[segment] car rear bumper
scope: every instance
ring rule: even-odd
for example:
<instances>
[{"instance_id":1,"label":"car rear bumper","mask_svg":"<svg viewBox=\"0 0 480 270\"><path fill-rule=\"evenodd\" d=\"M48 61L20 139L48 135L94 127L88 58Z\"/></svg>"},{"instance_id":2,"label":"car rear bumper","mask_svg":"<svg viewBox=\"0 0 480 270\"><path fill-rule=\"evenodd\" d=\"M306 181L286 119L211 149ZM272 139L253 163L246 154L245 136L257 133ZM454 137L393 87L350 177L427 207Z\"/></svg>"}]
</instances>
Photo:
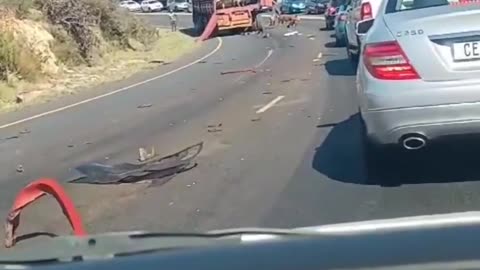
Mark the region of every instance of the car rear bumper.
<instances>
[{"instance_id":1,"label":"car rear bumper","mask_svg":"<svg viewBox=\"0 0 480 270\"><path fill-rule=\"evenodd\" d=\"M468 103L405 108L395 109L362 111L361 114L366 127L367 133L371 141L377 144L398 144L404 135L414 133L423 135L429 140L434 140L449 136L462 135L480 134L480 102Z\"/></svg>"}]
</instances>

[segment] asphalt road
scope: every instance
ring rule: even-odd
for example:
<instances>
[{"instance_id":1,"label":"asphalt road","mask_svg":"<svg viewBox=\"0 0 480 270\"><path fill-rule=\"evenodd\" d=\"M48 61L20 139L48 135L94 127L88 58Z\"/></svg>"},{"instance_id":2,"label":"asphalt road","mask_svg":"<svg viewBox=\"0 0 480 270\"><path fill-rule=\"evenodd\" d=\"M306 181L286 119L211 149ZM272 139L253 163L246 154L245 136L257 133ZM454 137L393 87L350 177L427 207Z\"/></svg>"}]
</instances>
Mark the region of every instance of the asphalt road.
<instances>
[{"instance_id":1,"label":"asphalt road","mask_svg":"<svg viewBox=\"0 0 480 270\"><path fill-rule=\"evenodd\" d=\"M270 38L255 35L231 36L210 40L197 51L176 62L145 74L136 75L126 81L103 86L83 94L1 117L0 125L117 89L161 74L197 59L222 44L219 50L202 62L161 78L144 83L112 95L12 126L0 129L0 138L7 138L26 128L32 132L13 139L4 139L0 144L0 168L3 173L0 179L0 214L5 215L16 192L33 179L41 176L66 177L74 166L94 160L110 163L135 160L138 147L156 145L157 152L168 154L200 141L206 145L198 159L198 167L178 175L162 186L148 187L144 184L107 186L64 184L81 211L89 232L136 230L169 231L196 231L249 226L291 227L404 216L476 210L480 204L479 172L475 165L476 150L470 144L462 151L457 150L458 142L419 157L398 161L395 168L385 168L386 176L375 185L367 184L355 95L355 70L346 58L345 48L334 48L330 32L320 31L322 21L303 21L297 30L304 35L285 37L286 29L270 30ZM25 211L21 226L22 232L43 231L59 233L69 232L67 226L51 200L45 200ZM257 72L220 75L222 71L255 67ZM220 124L221 132L209 133L207 126ZM26 171L19 173L14 168L21 163ZM138 105L152 103L150 108L138 109ZM279 101L272 106L266 106L274 100Z\"/></svg>"}]
</instances>

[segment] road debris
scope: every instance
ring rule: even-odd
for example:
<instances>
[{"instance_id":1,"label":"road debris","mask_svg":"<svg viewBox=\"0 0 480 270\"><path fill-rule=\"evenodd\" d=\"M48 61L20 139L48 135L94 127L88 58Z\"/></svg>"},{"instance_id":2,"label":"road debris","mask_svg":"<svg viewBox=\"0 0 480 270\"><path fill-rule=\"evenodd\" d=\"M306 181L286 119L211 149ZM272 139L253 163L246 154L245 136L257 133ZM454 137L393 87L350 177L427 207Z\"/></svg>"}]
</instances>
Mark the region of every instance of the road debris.
<instances>
[{"instance_id":1,"label":"road debris","mask_svg":"<svg viewBox=\"0 0 480 270\"><path fill-rule=\"evenodd\" d=\"M169 202L169 206L173 206L174 204L174 202Z\"/></svg>"},{"instance_id":2,"label":"road debris","mask_svg":"<svg viewBox=\"0 0 480 270\"><path fill-rule=\"evenodd\" d=\"M202 60L197 63L199 64L204 64L208 62L206 60Z\"/></svg>"},{"instance_id":3,"label":"road debris","mask_svg":"<svg viewBox=\"0 0 480 270\"><path fill-rule=\"evenodd\" d=\"M299 35L301 34L297 31L290 31L292 32L288 32L284 34L284 36L288 36Z\"/></svg>"},{"instance_id":4,"label":"road debris","mask_svg":"<svg viewBox=\"0 0 480 270\"><path fill-rule=\"evenodd\" d=\"M17 135L14 135L4 138L4 140L18 139L21 137Z\"/></svg>"},{"instance_id":5,"label":"road debris","mask_svg":"<svg viewBox=\"0 0 480 270\"><path fill-rule=\"evenodd\" d=\"M286 83L291 81L293 79L284 79L286 80L282 80L281 83Z\"/></svg>"},{"instance_id":6,"label":"road debris","mask_svg":"<svg viewBox=\"0 0 480 270\"><path fill-rule=\"evenodd\" d=\"M190 146L172 155L161 157L156 156L143 162L137 163L122 163L110 165L93 162L75 168L81 175L67 181L74 183L103 184L137 183L148 180L155 185L160 185L167 182L177 174L194 168L197 164L193 161L201 151L203 147L203 142Z\"/></svg>"},{"instance_id":7,"label":"road debris","mask_svg":"<svg viewBox=\"0 0 480 270\"><path fill-rule=\"evenodd\" d=\"M314 37L310 37L307 39L311 40L315 40L315 38Z\"/></svg>"},{"instance_id":8,"label":"road debris","mask_svg":"<svg viewBox=\"0 0 480 270\"><path fill-rule=\"evenodd\" d=\"M250 69L233 70L229 71L224 71L219 74L223 75L230 74L242 73L246 73L250 72L252 73L256 73L256 71L255 70L250 68Z\"/></svg>"},{"instance_id":9,"label":"road debris","mask_svg":"<svg viewBox=\"0 0 480 270\"><path fill-rule=\"evenodd\" d=\"M215 133L223 131L221 128L210 128L206 130L208 131L207 132L211 133Z\"/></svg>"},{"instance_id":10,"label":"road debris","mask_svg":"<svg viewBox=\"0 0 480 270\"><path fill-rule=\"evenodd\" d=\"M155 151L155 149L152 145L151 150L151 152L146 152L148 151L144 148L139 148L139 156L138 161L143 162L147 161L147 160L151 159L156 156Z\"/></svg>"},{"instance_id":11,"label":"road debris","mask_svg":"<svg viewBox=\"0 0 480 270\"><path fill-rule=\"evenodd\" d=\"M74 144L70 144L66 146L69 148L72 148L76 146Z\"/></svg>"},{"instance_id":12,"label":"road debris","mask_svg":"<svg viewBox=\"0 0 480 270\"><path fill-rule=\"evenodd\" d=\"M187 185L185 186L189 188L193 186L191 184L187 184Z\"/></svg>"},{"instance_id":13,"label":"road debris","mask_svg":"<svg viewBox=\"0 0 480 270\"><path fill-rule=\"evenodd\" d=\"M261 94L267 95L271 95L273 93L270 91L265 91Z\"/></svg>"},{"instance_id":14,"label":"road debris","mask_svg":"<svg viewBox=\"0 0 480 270\"><path fill-rule=\"evenodd\" d=\"M166 65L171 63L167 62L163 61L165 60L153 60L149 61L149 63L154 64L161 64Z\"/></svg>"},{"instance_id":15,"label":"road debris","mask_svg":"<svg viewBox=\"0 0 480 270\"><path fill-rule=\"evenodd\" d=\"M224 100L221 96L218 100L220 101L220 102Z\"/></svg>"},{"instance_id":16,"label":"road debris","mask_svg":"<svg viewBox=\"0 0 480 270\"><path fill-rule=\"evenodd\" d=\"M308 34L307 36L308 38L315 37L315 35L313 34Z\"/></svg>"},{"instance_id":17,"label":"road debris","mask_svg":"<svg viewBox=\"0 0 480 270\"><path fill-rule=\"evenodd\" d=\"M252 118L251 121L253 122L257 122L261 120L261 118L259 117L254 117L256 118Z\"/></svg>"},{"instance_id":18,"label":"road debris","mask_svg":"<svg viewBox=\"0 0 480 270\"><path fill-rule=\"evenodd\" d=\"M18 133L22 134L22 135L31 133L31 131L27 129L24 129L22 130Z\"/></svg>"},{"instance_id":19,"label":"road debris","mask_svg":"<svg viewBox=\"0 0 480 270\"><path fill-rule=\"evenodd\" d=\"M217 124L213 125L213 124L207 126L208 128L221 127L224 125L221 123Z\"/></svg>"},{"instance_id":20,"label":"road debris","mask_svg":"<svg viewBox=\"0 0 480 270\"><path fill-rule=\"evenodd\" d=\"M24 172L24 168L23 165L19 164L18 166L17 164L16 171L19 173L23 173Z\"/></svg>"},{"instance_id":21,"label":"road debris","mask_svg":"<svg viewBox=\"0 0 480 270\"><path fill-rule=\"evenodd\" d=\"M145 108L149 108L153 106L153 104L148 103L146 104L142 104L137 106L137 108L141 109Z\"/></svg>"}]
</instances>

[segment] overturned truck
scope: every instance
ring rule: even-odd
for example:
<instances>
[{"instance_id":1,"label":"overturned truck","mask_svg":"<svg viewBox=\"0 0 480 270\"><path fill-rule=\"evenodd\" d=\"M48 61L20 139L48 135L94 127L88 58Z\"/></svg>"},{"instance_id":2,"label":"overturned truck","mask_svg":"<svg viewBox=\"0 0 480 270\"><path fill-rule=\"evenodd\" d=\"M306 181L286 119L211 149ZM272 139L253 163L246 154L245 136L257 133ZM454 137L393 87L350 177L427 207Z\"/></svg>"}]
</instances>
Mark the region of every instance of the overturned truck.
<instances>
[{"instance_id":1,"label":"overturned truck","mask_svg":"<svg viewBox=\"0 0 480 270\"><path fill-rule=\"evenodd\" d=\"M274 0L192 0L193 22L196 33L201 34L201 39L206 39L212 36L216 31L235 30L243 31L253 28L256 22L257 14L262 13L260 12L271 10L274 4Z\"/></svg>"}]
</instances>

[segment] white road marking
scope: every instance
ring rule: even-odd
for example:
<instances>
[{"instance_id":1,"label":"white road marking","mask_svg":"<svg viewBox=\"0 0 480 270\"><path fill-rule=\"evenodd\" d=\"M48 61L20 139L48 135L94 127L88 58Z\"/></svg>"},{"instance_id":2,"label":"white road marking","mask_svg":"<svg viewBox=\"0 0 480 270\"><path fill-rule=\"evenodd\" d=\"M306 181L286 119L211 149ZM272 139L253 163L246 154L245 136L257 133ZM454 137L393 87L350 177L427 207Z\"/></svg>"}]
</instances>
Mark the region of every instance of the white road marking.
<instances>
[{"instance_id":1,"label":"white road marking","mask_svg":"<svg viewBox=\"0 0 480 270\"><path fill-rule=\"evenodd\" d=\"M29 121L46 116L72 108L97 100L119 93L126 91L130 89L165 77L185 69L196 64L201 61L211 56L217 52L221 48L223 44L223 40L219 37L217 37L218 43L217 47L207 54L200 58L183 66L177 68L170 71L154 77L145 80L131 85L108 92L107 93L90 98L68 105L55 109L38 114L5 124L0 126L0 129L2 129L17 125Z\"/></svg>"},{"instance_id":2,"label":"white road marking","mask_svg":"<svg viewBox=\"0 0 480 270\"><path fill-rule=\"evenodd\" d=\"M261 66L270 58L273 53L273 49L270 49L267 54L265 58L260 62L256 65L255 64L255 68L257 68Z\"/></svg>"},{"instance_id":3,"label":"white road marking","mask_svg":"<svg viewBox=\"0 0 480 270\"><path fill-rule=\"evenodd\" d=\"M278 96L267 104L255 112L258 114L262 113L266 111L272 107L277 103L282 100L286 96Z\"/></svg>"}]
</instances>

